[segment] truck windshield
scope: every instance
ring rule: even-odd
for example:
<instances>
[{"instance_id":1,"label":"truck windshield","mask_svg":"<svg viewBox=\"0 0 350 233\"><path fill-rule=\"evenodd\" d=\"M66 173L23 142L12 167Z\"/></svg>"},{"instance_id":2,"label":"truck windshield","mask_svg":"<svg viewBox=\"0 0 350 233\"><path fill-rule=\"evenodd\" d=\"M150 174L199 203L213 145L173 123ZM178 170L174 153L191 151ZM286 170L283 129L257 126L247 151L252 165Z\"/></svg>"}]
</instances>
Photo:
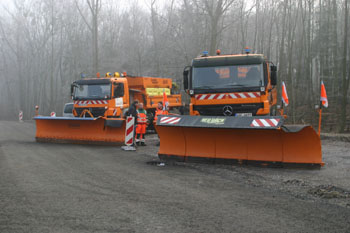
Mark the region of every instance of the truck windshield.
<instances>
[{"instance_id":1,"label":"truck windshield","mask_svg":"<svg viewBox=\"0 0 350 233\"><path fill-rule=\"evenodd\" d=\"M74 99L110 99L111 95L111 84L76 84L74 94Z\"/></svg>"},{"instance_id":2,"label":"truck windshield","mask_svg":"<svg viewBox=\"0 0 350 233\"><path fill-rule=\"evenodd\" d=\"M263 64L255 64L251 65L238 65L226 66L204 67L193 67L193 89L213 89L218 88L222 89L236 87L260 87L264 85L263 70Z\"/></svg>"}]
</instances>

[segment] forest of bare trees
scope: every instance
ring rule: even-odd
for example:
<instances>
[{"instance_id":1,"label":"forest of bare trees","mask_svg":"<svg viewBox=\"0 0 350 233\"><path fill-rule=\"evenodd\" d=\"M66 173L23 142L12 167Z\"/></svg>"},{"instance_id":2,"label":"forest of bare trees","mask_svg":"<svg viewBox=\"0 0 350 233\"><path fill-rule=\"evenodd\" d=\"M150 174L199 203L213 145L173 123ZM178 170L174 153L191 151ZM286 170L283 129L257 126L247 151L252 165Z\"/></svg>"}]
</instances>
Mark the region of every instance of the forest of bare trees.
<instances>
[{"instance_id":1,"label":"forest of bare trees","mask_svg":"<svg viewBox=\"0 0 350 233\"><path fill-rule=\"evenodd\" d=\"M249 46L255 53L262 53L278 66L278 78L286 83L290 102L286 110L289 122L317 124L317 114L314 106L319 104L320 80L325 82L330 107L324 111L324 128L329 131L341 132L350 130L350 92L349 5L348 0L168 0L58 0L14 0L1 6L0 29L0 119L16 119L20 110L24 110L24 119L30 119L34 114L34 106L39 105L42 114L47 114L51 111L61 112L64 104L70 101L70 83L83 75L94 75L97 71L102 74L106 72L125 71L133 75L148 75L172 78L181 85L183 68L190 64L191 60L206 49L212 55L218 47L223 54L241 53L244 47Z\"/></svg>"}]
</instances>

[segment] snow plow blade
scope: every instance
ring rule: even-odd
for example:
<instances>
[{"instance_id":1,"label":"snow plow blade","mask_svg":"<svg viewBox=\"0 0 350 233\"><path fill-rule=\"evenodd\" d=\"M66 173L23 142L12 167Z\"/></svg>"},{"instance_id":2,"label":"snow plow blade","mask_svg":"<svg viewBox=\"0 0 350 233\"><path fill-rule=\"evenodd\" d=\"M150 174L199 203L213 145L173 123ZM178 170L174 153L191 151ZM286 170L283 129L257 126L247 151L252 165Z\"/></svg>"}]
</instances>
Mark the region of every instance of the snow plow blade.
<instances>
[{"instance_id":1,"label":"snow plow blade","mask_svg":"<svg viewBox=\"0 0 350 233\"><path fill-rule=\"evenodd\" d=\"M157 122L156 129L160 139L160 146L158 154L159 158L163 160L173 160L185 162L187 161L217 163L256 163L264 165L281 166L297 166L319 167L325 165L322 161L321 142L319 137L311 126L283 126L284 118L279 116L239 117L193 116L160 116Z\"/></svg>"},{"instance_id":2,"label":"snow plow blade","mask_svg":"<svg viewBox=\"0 0 350 233\"><path fill-rule=\"evenodd\" d=\"M36 141L41 142L73 143L82 144L105 144L120 145L124 143L125 135L125 119L86 118L72 117L50 117L38 116L33 118L36 122Z\"/></svg>"}]
</instances>

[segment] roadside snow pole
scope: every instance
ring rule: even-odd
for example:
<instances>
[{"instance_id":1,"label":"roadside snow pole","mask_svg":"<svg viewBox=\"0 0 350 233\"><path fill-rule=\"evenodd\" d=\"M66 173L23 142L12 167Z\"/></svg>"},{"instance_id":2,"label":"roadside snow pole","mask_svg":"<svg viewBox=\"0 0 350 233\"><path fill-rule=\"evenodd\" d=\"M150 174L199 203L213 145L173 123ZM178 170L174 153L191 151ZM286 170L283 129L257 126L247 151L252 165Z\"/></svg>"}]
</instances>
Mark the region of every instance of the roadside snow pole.
<instances>
[{"instance_id":1,"label":"roadside snow pole","mask_svg":"<svg viewBox=\"0 0 350 233\"><path fill-rule=\"evenodd\" d=\"M23 111L19 111L19 122L23 122Z\"/></svg>"},{"instance_id":2,"label":"roadside snow pole","mask_svg":"<svg viewBox=\"0 0 350 233\"><path fill-rule=\"evenodd\" d=\"M35 107L35 116L38 116L39 114L39 106L37 104Z\"/></svg>"},{"instance_id":3,"label":"roadside snow pole","mask_svg":"<svg viewBox=\"0 0 350 233\"><path fill-rule=\"evenodd\" d=\"M135 118L131 116L128 116L126 119L125 139L125 145L127 146L122 146L122 149L124 150L133 151L137 149L133 146L134 141L134 138Z\"/></svg>"},{"instance_id":4,"label":"roadside snow pole","mask_svg":"<svg viewBox=\"0 0 350 233\"><path fill-rule=\"evenodd\" d=\"M52 117L56 117L56 113L55 112L51 112L50 115Z\"/></svg>"},{"instance_id":5,"label":"roadside snow pole","mask_svg":"<svg viewBox=\"0 0 350 233\"><path fill-rule=\"evenodd\" d=\"M328 100L326 92L325 86L322 80L321 82L321 89L320 100L319 117L318 134L318 136L320 136L321 130L322 114L322 107L323 107L327 108L328 106Z\"/></svg>"},{"instance_id":6,"label":"roadside snow pole","mask_svg":"<svg viewBox=\"0 0 350 233\"><path fill-rule=\"evenodd\" d=\"M321 129L322 115L322 104L320 104L319 109L319 118L318 131L318 135L320 138Z\"/></svg>"}]
</instances>

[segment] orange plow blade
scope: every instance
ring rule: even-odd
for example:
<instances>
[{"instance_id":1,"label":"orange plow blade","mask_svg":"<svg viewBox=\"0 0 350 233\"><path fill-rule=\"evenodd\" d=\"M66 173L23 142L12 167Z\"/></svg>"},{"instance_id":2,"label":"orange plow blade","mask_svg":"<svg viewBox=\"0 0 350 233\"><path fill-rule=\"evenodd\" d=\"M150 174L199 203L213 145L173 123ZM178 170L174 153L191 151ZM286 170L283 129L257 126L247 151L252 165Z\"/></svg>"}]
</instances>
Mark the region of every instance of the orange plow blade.
<instances>
[{"instance_id":1,"label":"orange plow blade","mask_svg":"<svg viewBox=\"0 0 350 233\"><path fill-rule=\"evenodd\" d=\"M68 117L48 117L38 116L33 119L36 121L36 140L39 142L49 142L68 143L91 144L111 144L120 145L124 143L125 135L125 119L86 118L80 118L76 117L72 118Z\"/></svg>"},{"instance_id":2,"label":"orange plow blade","mask_svg":"<svg viewBox=\"0 0 350 233\"><path fill-rule=\"evenodd\" d=\"M166 160L189 161L201 161L205 160L211 163L256 163L282 165L302 165L321 166L325 164L322 161L321 142L319 137L311 126L283 126L283 117L218 117L192 116L161 116L157 122L156 130L160 138L160 146L158 154L161 159Z\"/></svg>"}]
</instances>

